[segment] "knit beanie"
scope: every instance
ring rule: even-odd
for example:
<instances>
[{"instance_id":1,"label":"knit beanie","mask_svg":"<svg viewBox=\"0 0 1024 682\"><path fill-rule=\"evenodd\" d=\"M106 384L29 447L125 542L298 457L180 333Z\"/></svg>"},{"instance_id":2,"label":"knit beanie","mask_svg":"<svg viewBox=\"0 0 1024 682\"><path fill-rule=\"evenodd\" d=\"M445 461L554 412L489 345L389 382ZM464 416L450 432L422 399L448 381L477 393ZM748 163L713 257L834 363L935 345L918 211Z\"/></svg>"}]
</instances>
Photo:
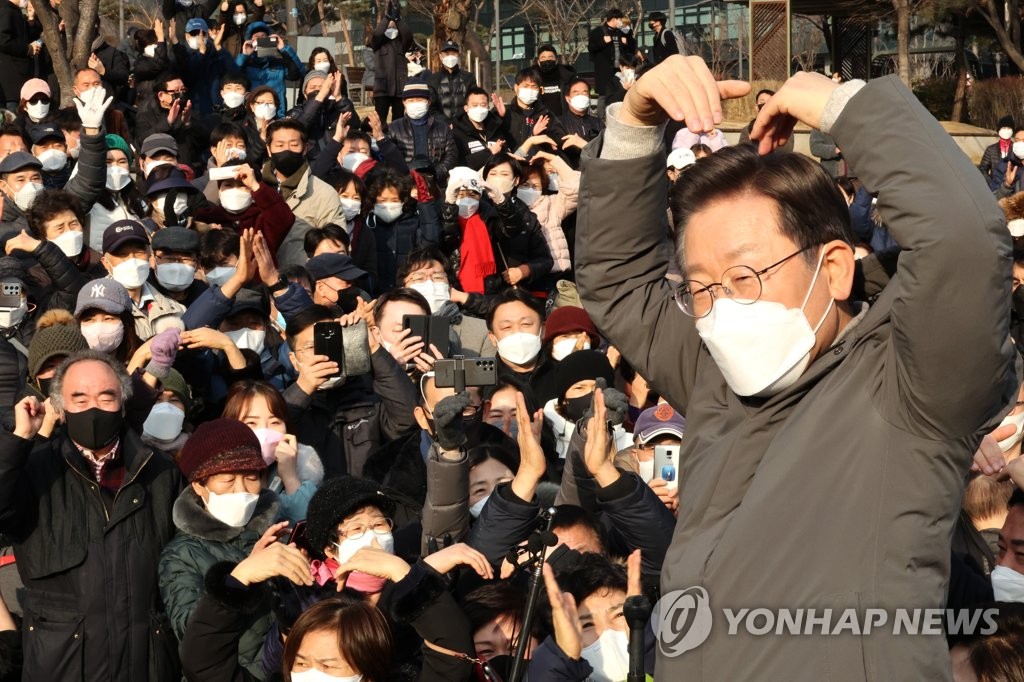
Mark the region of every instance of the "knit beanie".
<instances>
[{"instance_id":1,"label":"knit beanie","mask_svg":"<svg viewBox=\"0 0 1024 682\"><path fill-rule=\"evenodd\" d=\"M394 501L380 490L380 485L371 480L347 476L343 476L325 481L309 501L306 518L306 535L311 549L321 556L324 548L337 539L337 527L340 522L363 507L370 505L377 507L384 514L389 517L393 515L396 506Z\"/></svg>"},{"instance_id":2,"label":"knit beanie","mask_svg":"<svg viewBox=\"0 0 1024 682\"><path fill-rule=\"evenodd\" d=\"M125 154L129 165L131 165L133 161L133 154L129 145L120 135L114 134L105 134L105 140L106 148L109 150L120 150Z\"/></svg>"},{"instance_id":3,"label":"knit beanie","mask_svg":"<svg viewBox=\"0 0 1024 682\"><path fill-rule=\"evenodd\" d=\"M28 363L28 377L34 380L43 366L51 359L58 356L67 356L79 351L88 350L89 346L70 312L62 309L53 309L41 315L37 322L36 331L29 346Z\"/></svg>"},{"instance_id":4,"label":"knit beanie","mask_svg":"<svg viewBox=\"0 0 1024 682\"><path fill-rule=\"evenodd\" d=\"M571 333L584 332L589 336L593 348L600 344L600 336L593 321L588 314L582 307L567 305L555 309L550 314L544 324L543 343L548 344L558 336Z\"/></svg>"},{"instance_id":5,"label":"knit beanie","mask_svg":"<svg viewBox=\"0 0 1024 682\"><path fill-rule=\"evenodd\" d=\"M309 71L304 77L302 83L302 92L305 92L305 89L309 82L315 79L319 79L322 80L326 79L326 74L323 73L314 69Z\"/></svg>"},{"instance_id":6,"label":"knit beanie","mask_svg":"<svg viewBox=\"0 0 1024 682\"><path fill-rule=\"evenodd\" d=\"M239 420L222 418L203 423L193 432L179 455L178 464L184 476L191 482L200 481L218 473L228 473L261 471L268 466L262 457L260 443L253 430Z\"/></svg>"},{"instance_id":7,"label":"knit beanie","mask_svg":"<svg viewBox=\"0 0 1024 682\"><path fill-rule=\"evenodd\" d=\"M566 391L579 381L592 380L603 378L607 381L608 385L612 385L614 380L612 368L606 356L598 351L590 350L581 350L570 354L559 363L556 372L558 398L564 398Z\"/></svg>"},{"instance_id":8,"label":"knit beanie","mask_svg":"<svg viewBox=\"0 0 1024 682\"><path fill-rule=\"evenodd\" d=\"M171 369L165 377L160 380L164 391L169 391L174 395L183 403L185 414L188 415L191 411L193 404L192 394L188 385L183 377L177 370Z\"/></svg>"}]
</instances>

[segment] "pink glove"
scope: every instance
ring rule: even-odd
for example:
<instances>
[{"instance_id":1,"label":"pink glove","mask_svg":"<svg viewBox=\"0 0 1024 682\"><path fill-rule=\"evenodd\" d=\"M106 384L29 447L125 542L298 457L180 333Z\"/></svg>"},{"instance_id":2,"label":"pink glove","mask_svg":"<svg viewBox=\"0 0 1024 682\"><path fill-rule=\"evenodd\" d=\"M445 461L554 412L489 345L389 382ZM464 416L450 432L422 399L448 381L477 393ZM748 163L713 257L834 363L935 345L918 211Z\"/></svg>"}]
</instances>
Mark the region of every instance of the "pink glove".
<instances>
[{"instance_id":1,"label":"pink glove","mask_svg":"<svg viewBox=\"0 0 1024 682\"><path fill-rule=\"evenodd\" d=\"M154 337L150 343L151 359L146 368L146 372L160 379L164 379L172 368L181 339L181 331L175 327L166 330Z\"/></svg>"}]
</instances>

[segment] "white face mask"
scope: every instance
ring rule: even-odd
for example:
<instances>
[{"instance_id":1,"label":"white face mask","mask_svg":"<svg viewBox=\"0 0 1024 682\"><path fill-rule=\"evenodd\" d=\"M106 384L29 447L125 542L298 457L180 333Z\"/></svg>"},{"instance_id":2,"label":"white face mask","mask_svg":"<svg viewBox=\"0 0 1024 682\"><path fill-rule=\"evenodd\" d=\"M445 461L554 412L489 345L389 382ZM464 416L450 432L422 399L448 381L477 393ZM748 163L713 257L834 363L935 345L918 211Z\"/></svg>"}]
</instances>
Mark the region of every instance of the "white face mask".
<instances>
[{"instance_id":1,"label":"white face mask","mask_svg":"<svg viewBox=\"0 0 1024 682\"><path fill-rule=\"evenodd\" d=\"M539 93L538 89L522 87L518 91L517 95L518 99L527 105L531 105L537 100Z\"/></svg>"},{"instance_id":2,"label":"white face mask","mask_svg":"<svg viewBox=\"0 0 1024 682\"><path fill-rule=\"evenodd\" d=\"M41 183L33 182L27 182L15 193L14 198L16 205L24 211L28 211L38 194L42 192L45 188Z\"/></svg>"},{"instance_id":3,"label":"white face mask","mask_svg":"<svg viewBox=\"0 0 1024 682\"><path fill-rule=\"evenodd\" d=\"M247 15L243 13L237 13L233 15L233 21L236 26L241 26L245 24L247 19Z\"/></svg>"},{"instance_id":4,"label":"white face mask","mask_svg":"<svg viewBox=\"0 0 1024 682\"><path fill-rule=\"evenodd\" d=\"M998 135L1002 140L1009 140L1012 136L1012 129L1007 127L999 128Z\"/></svg>"},{"instance_id":5,"label":"white face mask","mask_svg":"<svg viewBox=\"0 0 1024 682\"><path fill-rule=\"evenodd\" d=\"M542 191L526 186L522 186L517 189L517 197L528 207L532 207L542 195Z\"/></svg>"},{"instance_id":6,"label":"white face mask","mask_svg":"<svg viewBox=\"0 0 1024 682\"><path fill-rule=\"evenodd\" d=\"M229 108L236 108L242 105L245 99L245 95L236 91L227 91L222 94L222 99L225 106Z\"/></svg>"},{"instance_id":7,"label":"white face mask","mask_svg":"<svg viewBox=\"0 0 1024 682\"><path fill-rule=\"evenodd\" d=\"M1004 417L999 426L1002 427L1011 424L1015 426L1015 432L1010 436L998 442L999 446L1004 453L1011 449L1024 438L1024 412Z\"/></svg>"},{"instance_id":8,"label":"white face mask","mask_svg":"<svg viewBox=\"0 0 1024 682\"><path fill-rule=\"evenodd\" d=\"M351 152L343 156L342 165L345 169L353 172L364 162L370 159L369 156L360 152Z\"/></svg>"},{"instance_id":9,"label":"white face mask","mask_svg":"<svg viewBox=\"0 0 1024 682\"><path fill-rule=\"evenodd\" d=\"M333 543L337 552L337 561L342 564L346 562L360 549L367 547L371 547L374 540L376 540L382 550L390 554L394 553L394 538L391 532L380 534L368 530L361 537L353 539L346 538L340 543Z\"/></svg>"},{"instance_id":10,"label":"white face mask","mask_svg":"<svg viewBox=\"0 0 1024 682\"><path fill-rule=\"evenodd\" d=\"M653 458L646 461L638 461L638 473L644 482L648 482L654 479L654 471L655 463Z\"/></svg>"},{"instance_id":11,"label":"white face mask","mask_svg":"<svg viewBox=\"0 0 1024 682\"><path fill-rule=\"evenodd\" d=\"M80 330L90 349L106 353L110 353L118 347L123 339L124 327L121 321L112 322L100 321L81 323Z\"/></svg>"},{"instance_id":12,"label":"white face mask","mask_svg":"<svg viewBox=\"0 0 1024 682\"><path fill-rule=\"evenodd\" d=\"M135 258L129 258L113 267L110 276L127 289L133 289L141 287L148 277L150 270L150 265L147 260Z\"/></svg>"},{"instance_id":13,"label":"white face mask","mask_svg":"<svg viewBox=\"0 0 1024 682\"><path fill-rule=\"evenodd\" d=\"M412 102L405 105L405 113L410 119L419 120L426 116L430 105L426 102Z\"/></svg>"},{"instance_id":14,"label":"white face mask","mask_svg":"<svg viewBox=\"0 0 1024 682\"><path fill-rule=\"evenodd\" d=\"M696 328L733 392L741 396L767 397L779 393L795 383L810 363L810 352L816 341L816 332L824 321L834 302L830 302L815 328L811 328L803 311L817 280L824 256L823 251L801 308L786 308L783 304L762 300L749 304L739 303L723 296L714 300L710 314L696 321Z\"/></svg>"},{"instance_id":15,"label":"white face mask","mask_svg":"<svg viewBox=\"0 0 1024 682\"><path fill-rule=\"evenodd\" d=\"M82 252L84 241L84 232L77 230L67 230L50 241L56 245L67 257L72 258L77 256Z\"/></svg>"},{"instance_id":16,"label":"white face mask","mask_svg":"<svg viewBox=\"0 0 1024 682\"><path fill-rule=\"evenodd\" d=\"M258 494L245 492L218 494L208 490L209 498L206 504L207 511L216 519L228 526L235 527L244 527L252 517L259 498Z\"/></svg>"},{"instance_id":17,"label":"white face mask","mask_svg":"<svg viewBox=\"0 0 1024 682\"><path fill-rule=\"evenodd\" d=\"M144 55L149 58L155 58L157 48L157 44L152 44L146 46L143 50Z\"/></svg>"},{"instance_id":18,"label":"white face mask","mask_svg":"<svg viewBox=\"0 0 1024 682\"><path fill-rule=\"evenodd\" d=\"M607 628L594 643L582 649L581 655L592 667L593 671L589 679L595 682L623 682L627 677L629 670L628 645L628 637L626 633L615 629Z\"/></svg>"},{"instance_id":19,"label":"white face mask","mask_svg":"<svg viewBox=\"0 0 1024 682\"><path fill-rule=\"evenodd\" d=\"M233 213L240 213L246 210L252 203L252 195L248 190L240 188L229 188L219 192L219 198L221 206L226 210Z\"/></svg>"},{"instance_id":20,"label":"white face mask","mask_svg":"<svg viewBox=\"0 0 1024 682\"><path fill-rule=\"evenodd\" d=\"M449 55L441 58L442 65L449 69L453 69L459 65L459 59L458 55Z\"/></svg>"},{"instance_id":21,"label":"white face mask","mask_svg":"<svg viewBox=\"0 0 1024 682\"><path fill-rule=\"evenodd\" d=\"M1016 141L1018 142L1013 142L1012 147L1013 154L1020 159L1024 159L1024 141Z\"/></svg>"},{"instance_id":22,"label":"white face mask","mask_svg":"<svg viewBox=\"0 0 1024 682\"><path fill-rule=\"evenodd\" d=\"M249 328L244 328L233 331L224 332L240 350L244 349L248 349L252 350L258 354L262 354L265 344L265 330L257 330Z\"/></svg>"},{"instance_id":23,"label":"white face mask","mask_svg":"<svg viewBox=\"0 0 1024 682\"><path fill-rule=\"evenodd\" d=\"M0 328L7 329L12 328L22 321L27 313L27 302L23 301L17 308L0 308Z\"/></svg>"},{"instance_id":24,"label":"white face mask","mask_svg":"<svg viewBox=\"0 0 1024 682\"><path fill-rule=\"evenodd\" d=\"M635 80L635 69L624 69L621 74L623 82L631 82Z\"/></svg>"},{"instance_id":25,"label":"white face mask","mask_svg":"<svg viewBox=\"0 0 1024 682\"><path fill-rule=\"evenodd\" d=\"M1003 566L996 566L990 574L995 601L1016 602L1024 602L1024 575L1010 568Z\"/></svg>"},{"instance_id":26,"label":"white face mask","mask_svg":"<svg viewBox=\"0 0 1024 682\"><path fill-rule=\"evenodd\" d=\"M485 106L481 107L470 107L467 111L467 115L472 122L481 123L486 119L489 114L489 108Z\"/></svg>"},{"instance_id":27,"label":"white face mask","mask_svg":"<svg viewBox=\"0 0 1024 682\"><path fill-rule=\"evenodd\" d=\"M344 197L339 197L339 200L345 220L349 222L353 221L362 211L362 202L357 199L352 199Z\"/></svg>"},{"instance_id":28,"label":"white face mask","mask_svg":"<svg viewBox=\"0 0 1024 682\"><path fill-rule=\"evenodd\" d=\"M484 507L487 503L489 499L490 495L487 495L479 500L475 503L469 507L469 512L472 518L479 518L480 515Z\"/></svg>"},{"instance_id":29,"label":"white face mask","mask_svg":"<svg viewBox=\"0 0 1024 682\"><path fill-rule=\"evenodd\" d=\"M200 38L198 37L186 36L186 41L190 49L194 50L198 50Z\"/></svg>"},{"instance_id":30,"label":"white face mask","mask_svg":"<svg viewBox=\"0 0 1024 682\"><path fill-rule=\"evenodd\" d=\"M38 159L42 165L43 171L57 171L63 169L67 164L67 156L66 152L56 149L47 149L39 154Z\"/></svg>"},{"instance_id":31,"label":"white face mask","mask_svg":"<svg viewBox=\"0 0 1024 682\"><path fill-rule=\"evenodd\" d=\"M166 264L158 264L156 268L156 276L157 280L162 286L170 291L183 291L189 287L194 280L195 272L195 267L179 263L168 263Z\"/></svg>"},{"instance_id":32,"label":"white face mask","mask_svg":"<svg viewBox=\"0 0 1024 682\"><path fill-rule=\"evenodd\" d=\"M314 668L308 670L296 672L294 671L290 672L290 677L293 682L361 682L363 675L358 675L341 677L332 675Z\"/></svg>"},{"instance_id":33,"label":"white face mask","mask_svg":"<svg viewBox=\"0 0 1024 682\"><path fill-rule=\"evenodd\" d=\"M585 112L589 109L590 103L590 95L577 95L570 98L569 103L574 110L581 112Z\"/></svg>"},{"instance_id":34,"label":"white face mask","mask_svg":"<svg viewBox=\"0 0 1024 682\"><path fill-rule=\"evenodd\" d=\"M277 112L277 106L271 103L263 103L259 104L256 104L253 108L254 115L257 119L269 121L275 119Z\"/></svg>"},{"instance_id":35,"label":"white face mask","mask_svg":"<svg viewBox=\"0 0 1024 682\"><path fill-rule=\"evenodd\" d=\"M428 302L432 314L436 314L444 304L450 300L450 286L446 283L437 283L430 280L424 282L413 283L408 286L423 295Z\"/></svg>"},{"instance_id":36,"label":"white face mask","mask_svg":"<svg viewBox=\"0 0 1024 682\"><path fill-rule=\"evenodd\" d=\"M314 63L314 70L315 70L321 73L329 73L331 68L330 62L326 61L323 61Z\"/></svg>"},{"instance_id":37,"label":"white face mask","mask_svg":"<svg viewBox=\"0 0 1024 682\"><path fill-rule=\"evenodd\" d=\"M236 266L218 266L206 272L206 280L210 285L223 286L235 274Z\"/></svg>"},{"instance_id":38,"label":"white face mask","mask_svg":"<svg viewBox=\"0 0 1024 682\"><path fill-rule=\"evenodd\" d=\"M620 31L625 34L626 34L630 33L631 29L631 25L627 25L620 27Z\"/></svg>"},{"instance_id":39,"label":"white face mask","mask_svg":"<svg viewBox=\"0 0 1024 682\"><path fill-rule=\"evenodd\" d=\"M30 103L26 105L26 111L30 119L36 122L40 121L47 116L50 110L50 103Z\"/></svg>"},{"instance_id":40,"label":"white face mask","mask_svg":"<svg viewBox=\"0 0 1024 682\"><path fill-rule=\"evenodd\" d=\"M107 166L106 171L106 180L105 184L106 188L112 191L119 191L125 187L131 180L129 171L123 167L117 166Z\"/></svg>"},{"instance_id":41,"label":"white face mask","mask_svg":"<svg viewBox=\"0 0 1024 682\"><path fill-rule=\"evenodd\" d=\"M143 433L157 440L164 441L171 441L178 437L181 433L185 415L181 409L169 402L161 402L154 405L143 425Z\"/></svg>"},{"instance_id":42,"label":"white face mask","mask_svg":"<svg viewBox=\"0 0 1024 682\"><path fill-rule=\"evenodd\" d=\"M397 28L387 28L384 33L387 38L393 40L398 36L398 32Z\"/></svg>"},{"instance_id":43,"label":"white face mask","mask_svg":"<svg viewBox=\"0 0 1024 682\"><path fill-rule=\"evenodd\" d=\"M387 223L395 222L403 213L403 207L401 202L384 202L382 203L376 203L374 207L374 214L381 220Z\"/></svg>"},{"instance_id":44,"label":"white face mask","mask_svg":"<svg viewBox=\"0 0 1024 682\"><path fill-rule=\"evenodd\" d=\"M572 353L576 351L577 338L567 338L555 342L552 347L552 358L559 362ZM589 339L582 343L582 349L590 349L591 345Z\"/></svg>"},{"instance_id":45,"label":"white face mask","mask_svg":"<svg viewBox=\"0 0 1024 682\"><path fill-rule=\"evenodd\" d=\"M479 208L479 200L471 197L464 197L457 200L458 210L460 218L467 219L476 214Z\"/></svg>"},{"instance_id":46,"label":"white face mask","mask_svg":"<svg viewBox=\"0 0 1024 682\"><path fill-rule=\"evenodd\" d=\"M521 366L527 365L536 358L540 351L542 345L540 336L525 332L516 332L505 337L498 341L497 348L500 356L510 363Z\"/></svg>"}]
</instances>

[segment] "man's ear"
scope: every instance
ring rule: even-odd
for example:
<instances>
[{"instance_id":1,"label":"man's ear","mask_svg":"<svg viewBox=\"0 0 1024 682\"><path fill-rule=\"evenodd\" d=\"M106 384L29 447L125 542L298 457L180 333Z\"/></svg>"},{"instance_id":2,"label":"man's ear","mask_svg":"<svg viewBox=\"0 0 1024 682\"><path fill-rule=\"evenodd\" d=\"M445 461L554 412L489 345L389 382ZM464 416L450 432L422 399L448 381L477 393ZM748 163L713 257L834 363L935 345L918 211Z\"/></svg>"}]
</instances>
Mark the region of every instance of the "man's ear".
<instances>
[{"instance_id":1,"label":"man's ear","mask_svg":"<svg viewBox=\"0 0 1024 682\"><path fill-rule=\"evenodd\" d=\"M426 412L421 406L416 406L414 409L414 416L420 428L429 433L432 432Z\"/></svg>"},{"instance_id":2,"label":"man's ear","mask_svg":"<svg viewBox=\"0 0 1024 682\"><path fill-rule=\"evenodd\" d=\"M488 338L491 344L492 344L496 349L498 344L498 340L496 337L493 333L494 332L488 332Z\"/></svg>"},{"instance_id":3,"label":"man's ear","mask_svg":"<svg viewBox=\"0 0 1024 682\"><path fill-rule=\"evenodd\" d=\"M830 297L839 302L849 301L852 291L855 267L854 249L844 241L838 240L832 240L824 245L824 253L822 269L827 276Z\"/></svg>"},{"instance_id":4,"label":"man's ear","mask_svg":"<svg viewBox=\"0 0 1024 682\"><path fill-rule=\"evenodd\" d=\"M101 257L101 262L108 274L112 273L113 266L110 263L107 257L105 255Z\"/></svg>"}]
</instances>

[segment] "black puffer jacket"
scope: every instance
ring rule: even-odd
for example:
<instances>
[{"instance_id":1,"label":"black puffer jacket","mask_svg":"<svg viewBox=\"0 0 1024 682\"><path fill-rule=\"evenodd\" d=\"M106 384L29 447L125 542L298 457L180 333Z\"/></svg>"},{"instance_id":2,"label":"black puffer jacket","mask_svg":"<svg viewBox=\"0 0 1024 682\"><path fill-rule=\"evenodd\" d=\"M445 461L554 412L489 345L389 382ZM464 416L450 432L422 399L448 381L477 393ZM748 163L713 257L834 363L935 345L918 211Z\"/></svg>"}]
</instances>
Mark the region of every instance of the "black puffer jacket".
<instances>
[{"instance_id":1,"label":"black puffer jacket","mask_svg":"<svg viewBox=\"0 0 1024 682\"><path fill-rule=\"evenodd\" d=\"M439 186L444 187L447 181L449 171L457 165L458 158L455 139L448 124L443 118L429 115L425 124L427 128L427 159L434 167ZM415 155L413 124L409 118L403 117L392 122L389 128L389 134L403 156L406 163L411 163Z\"/></svg>"},{"instance_id":2,"label":"black puffer jacket","mask_svg":"<svg viewBox=\"0 0 1024 682\"><path fill-rule=\"evenodd\" d=\"M394 39L388 39L385 34L389 21L385 13L381 13L380 20L372 35L371 44L376 64L374 75L373 93L375 97L400 97L407 78L407 62L405 55L413 43L413 34L402 19L397 22L398 36Z\"/></svg>"},{"instance_id":3,"label":"black puffer jacket","mask_svg":"<svg viewBox=\"0 0 1024 682\"><path fill-rule=\"evenodd\" d=\"M80 452L64 434L47 441L28 441L6 432L0 433L0 531L14 539L19 572L26 587L24 635L25 680L179 680L176 643L160 607L157 589L157 561L161 550L175 532L170 513L182 482L176 463L148 448L133 431L122 431L119 456L125 464L125 481L115 496L100 491Z\"/></svg>"},{"instance_id":4,"label":"black puffer jacket","mask_svg":"<svg viewBox=\"0 0 1024 682\"><path fill-rule=\"evenodd\" d=\"M456 144L459 165L464 165L479 171L492 156L487 144L501 140L505 141L503 151L511 151L509 141L506 121L495 112L491 111L483 122L483 130L478 130L464 111L455 117L453 122L452 131Z\"/></svg>"},{"instance_id":5,"label":"black puffer jacket","mask_svg":"<svg viewBox=\"0 0 1024 682\"><path fill-rule=\"evenodd\" d=\"M463 111L467 91L476 85L475 76L457 66L454 70L450 71L443 67L427 78L431 96L431 110L436 113L441 113L449 122Z\"/></svg>"}]
</instances>

